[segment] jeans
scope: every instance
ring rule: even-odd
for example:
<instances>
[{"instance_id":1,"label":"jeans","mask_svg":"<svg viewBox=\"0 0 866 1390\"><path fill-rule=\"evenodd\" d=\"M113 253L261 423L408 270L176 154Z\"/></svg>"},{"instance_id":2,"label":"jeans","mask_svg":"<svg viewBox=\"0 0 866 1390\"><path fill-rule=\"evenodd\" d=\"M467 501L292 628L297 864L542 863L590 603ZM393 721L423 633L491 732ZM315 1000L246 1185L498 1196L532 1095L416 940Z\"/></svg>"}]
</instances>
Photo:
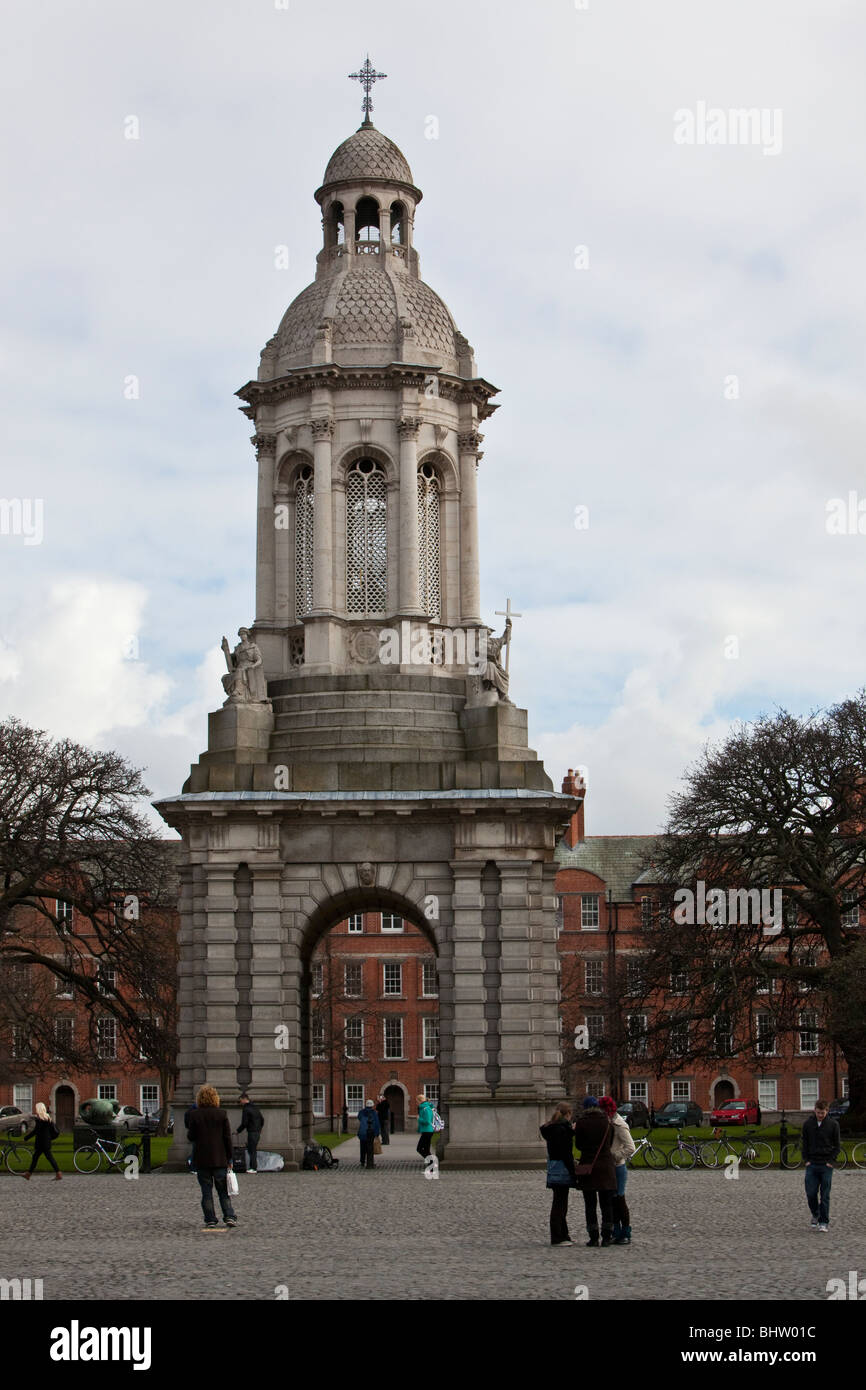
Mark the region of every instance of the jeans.
<instances>
[{"instance_id":1,"label":"jeans","mask_svg":"<svg viewBox=\"0 0 866 1390\"><path fill-rule=\"evenodd\" d=\"M813 1217L817 1218L819 1224L828 1224L830 1195L833 1169L825 1163L811 1161L805 1170L805 1187L808 1204Z\"/></svg>"},{"instance_id":2,"label":"jeans","mask_svg":"<svg viewBox=\"0 0 866 1390\"><path fill-rule=\"evenodd\" d=\"M215 1185L224 1221L236 1217L227 1190L227 1168L205 1168L199 1167L196 1172L201 1191L201 1202L205 1223L216 1223L213 1199L213 1186Z\"/></svg>"},{"instance_id":3,"label":"jeans","mask_svg":"<svg viewBox=\"0 0 866 1390\"><path fill-rule=\"evenodd\" d=\"M625 1193L628 1171L626 1163L616 1165L615 1171L617 1186L613 1209L614 1216L613 1229L614 1239L630 1233L630 1213L625 1198Z\"/></svg>"}]
</instances>

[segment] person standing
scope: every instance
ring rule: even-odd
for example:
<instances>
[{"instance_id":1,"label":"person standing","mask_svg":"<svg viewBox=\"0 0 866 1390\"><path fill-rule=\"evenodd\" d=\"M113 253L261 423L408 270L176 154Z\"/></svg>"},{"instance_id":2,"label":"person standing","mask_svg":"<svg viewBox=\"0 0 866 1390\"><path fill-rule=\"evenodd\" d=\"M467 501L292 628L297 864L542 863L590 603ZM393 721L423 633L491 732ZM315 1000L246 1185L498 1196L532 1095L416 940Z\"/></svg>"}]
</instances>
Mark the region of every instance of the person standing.
<instances>
[{"instance_id":1,"label":"person standing","mask_svg":"<svg viewBox=\"0 0 866 1390\"><path fill-rule=\"evenodd\" d=\"M549 1121L539 1129L547 1145L548 1167L548 1185L552 1192L552 1202L550 1214L550 1237L552 1246L573 1245L568 1232L567 1216L569 1189L577 1185L575 1173L573 1150L574 1131L571 1118L572 1110L570 1104L563 1102L556 1107ZM557 1162L564 1166L568 1181L552 1182L550 1165Z\"/></svg>"},{"instance_id":2,"label":"person standing","mask_svg":"<svg viewBox=\"0 0 866 1390\"><path fill-rule=\"evenodd\" d=\"M389 1133L391 1126L391 1115L389 1102L384 1095L380 1095L375 1108L379 1119L381 1134L381 1141L383 1145L389 1144Z\"/></svg>"},{"instance_id":3,"label":"person standing","mask_svg":"<svg viewBox=\"0 0 866 1390\"><path fill-rule=\"evenodd\" d=\"M426 1162L431 1150L432 1137L434 1132L433 1119L433 1105L422 1093L415 1097L418 1104L418 1114L417 1127L420 1137L416 1150Z\"/></svg>"},{"instance_id":4,"label":"person standing","mask_svg":"<svg viewBox=\"0 0 866 1390\"><path fill-rule=\"evenodd\" d=\"M575 1123L574 1136L575 1145L580 1151L580 1165L589 1165L589 1173L578 1175L578 1183L584 1198L589 1247L599 1247L599 1228L597 1202L601 1212L601 1246L606 1247L612 1244L613 1208L616 1191L615 1167L611 1151L613 1129L606 1116L600 1108L596 1097L588 1096L583 1101L584 1115Z\"/></svg>"},{"instance_id":5,"label":"person standing","mask_svg":"<svg viewBox=\"0 0 866 1390\"><path fill-rule=\"evenodd\" d=\"M364 1107L358 1114L358 1136L360 1143L360 1161L363 1166L369 1169L374 1168L374 1147L375 1139L380 1135L380 1126L373 1100L367 1100Z\"/></svg>"},{"instance_id":6,"label":"person standing","mask_svg":"<svg viewBox=\"0 0 866 1390\"><path fill-rule=\"evenodd\" d=\"M184 1125L188 1134L190 1126L190 1120L196 1109L195 1101L187 1109L184 1114ZM195 1155L195 1145L192 1143L190 1154L188 1157L187 1164L190 1172L194 1172L196 1168Z\"/></svg>"},{"instance_id":7,"label":"person standing","mask_svg":"<svg viewBox=\"0 0 866 1390\"><path fill-rule=\"evenodd\" d=\"M257 1147L264 1124L264 1119L262 1113L258 1107L250 1101L249 1095L245 1091L239 1099L243 1107L241 1123L237 1131L238 1136L245 1130L247 1134L246 1146L249 1154L249 1163L246 1171L254 1175L257 1171Z\"/></svg>"},{"instance_id":8,"label":"person standing","mask_svg":"<svg viewBox=\"0 0 866 1390\"><path fill-rule=\"evenodd\" d=\"M615 1166L616 1190L613 1212L613 1228L612 1235L614 1244L629 1244L631 1240L630 1212L625 1198L626 1183L628 1174L627 1160L635 1151L636 1147L627 1123L617 1110L616 1102L611 1096L603 1096L599 1101L599 1106L612 1125L611 1152Z\"/></svg>"},{"instance_id":9,"label":"person standing","mask_svg":"<svg viewBox=\"0 0 866 1390\"><path fill-rule=\"evenodd\" d=\"M29 1170L22 1176L29 1181L38 1163L40 1156L44 1156L55 1172L55 1180L61 1180L62 1175L51 1150L52 1140L59 1138L59 1132L54 1124L44 1103L38 1101L35 1107L35 1118L33 1131L23 1137L25 1142L35 1136L34 1152Z\"/></svg>"},{"instance_id":10,"label":"person standing","mask_svg":"<svg viewBox=\"0 0 866 1390\"><path fill-rule=\"evenodd\" d=\"M829 1208L833 1166L841 1146L841 1135L838 1121L828 1117L828 1108L826 1102L819 1100L815 1102L814 1113L807 1118L802 1128L801 1145L805 1166L805 1191L811 1214L811 1226L820 1232L827 1233L829 1224Z\"/></svg>"},{"instance_id":11,"label":"person standing","mask_svg":"<svg viewBox=\"0 0 866 1390\"><path fill-rule=\"evenodd\" d=\"M203 1085L197 1093L195 1110L191 1113L187 1137L195 1147L197 1177L200 1187L205 1231L219 1229L219 1223L215 1216L212 1191L215 1185L226 1227L236 1227L237 1220L227 1189L227 1171L232 1168L232 1137L228 1114L220 1108L220 1098L214 1086Z\"/></svg>"}]
</instances>

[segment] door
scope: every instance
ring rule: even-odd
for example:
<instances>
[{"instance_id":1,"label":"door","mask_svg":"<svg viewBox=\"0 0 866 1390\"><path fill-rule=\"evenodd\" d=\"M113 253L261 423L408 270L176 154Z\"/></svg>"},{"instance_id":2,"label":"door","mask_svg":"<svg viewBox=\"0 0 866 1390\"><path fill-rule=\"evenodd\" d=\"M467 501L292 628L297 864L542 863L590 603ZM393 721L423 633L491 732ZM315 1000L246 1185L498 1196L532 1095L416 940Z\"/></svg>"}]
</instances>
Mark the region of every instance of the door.
<instances>
[{"instance_id":1,"label":"door","mask_svg":"<svg viewBox=\"0 0 866 1390\"><path fill-rule=\"evenodd\" d=\"M725 1102L734 1098L734 1086L732 1082L725 1080L717 1082L714 1092L714 1106L717 1108L724 1104Z\"/></svg>"},{"instance_id":2,"label":"door","mask_svg":"<svg viewBox=\"0 0 866 1390\"><path fill-rule=\"evenodd\" d=\"M394 1133L401 1133L404 1129L405 1117L404 1102L405 1098L402 1088L394 1085L385 1088L384 1095L389 1104L392 1114L392 1125Z\"/></svg>"},{"instance_id":3,"label":"door","mask_svg":"<svg viewBox=\"0 0 866 1390\"><path fill-rule=\"evenodd\" d=\"M75 1109L75 1097L71 1086L64 1085L57 1088L55 1094L55 1122L60 1132L71 1131L74 1125Z\"/></svg>"}]
</instances>

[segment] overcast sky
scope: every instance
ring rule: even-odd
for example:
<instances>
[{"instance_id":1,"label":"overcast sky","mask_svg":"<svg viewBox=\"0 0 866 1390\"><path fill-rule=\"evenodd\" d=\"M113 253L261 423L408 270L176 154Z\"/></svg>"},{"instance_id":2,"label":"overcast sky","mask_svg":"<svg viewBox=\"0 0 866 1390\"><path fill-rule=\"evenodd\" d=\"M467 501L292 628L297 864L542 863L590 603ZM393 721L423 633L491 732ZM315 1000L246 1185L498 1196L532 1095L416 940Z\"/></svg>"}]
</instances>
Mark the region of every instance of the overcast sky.
<instances>
[{"instance_id":1,"label":"overcast sky","mask_svg":"<svg viewBox=\"0 0 866 1390\"><path fill-rule=\"evenodd\" d=\"M4 7L2 337L3 497L44 500L43 541L0 534L0 705L33 725L123 753L143 767L155 798L177 791L206 740L206 713L221 703L219 638L254 618L255 458L234 392L256 373L259 353L290 301L314 276L321 217L312 196L332 150L360 124L360 90L345 78L369 56L388 79L374 87L374 123L402 149L424 194L414 229L424 278L444 299L477 353L479 372L502 389L480 469L483 610L490 623L508 595L519 612L511 657L513 699L529 709L530 735L557 787L567 765L587 767L589 833L650 833L663 822L667 798L706 739L779 704L801 713L852 693L864 683L864 535L827 533L828 501L866 498L864 459L864 178L866 6L843 0L585 0L467 0L380 6L308 0L43 0ZM765 111L751 143L730 122L728 144L701 142L701 109ZM275 269L274 247L289 246L289 269ZM694 113L695 143L678 143L689 118Z\"/></svg>"}]
</instances>

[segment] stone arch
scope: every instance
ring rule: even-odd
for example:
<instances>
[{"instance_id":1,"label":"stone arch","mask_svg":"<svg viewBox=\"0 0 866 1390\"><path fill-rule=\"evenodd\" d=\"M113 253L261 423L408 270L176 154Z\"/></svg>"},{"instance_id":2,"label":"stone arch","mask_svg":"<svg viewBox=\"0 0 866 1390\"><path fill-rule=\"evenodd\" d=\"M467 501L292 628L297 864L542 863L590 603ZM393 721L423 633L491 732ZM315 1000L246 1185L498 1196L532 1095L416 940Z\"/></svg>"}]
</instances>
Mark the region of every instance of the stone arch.
<instances>
[{"instance_id":1,"label":"stone arch","mask_svg":"<svg viewBox=\"0 0 866 1390\"><path fill-rule=\"evenodd\" d=\"M306 466L312 467L314 462L313 455L304 449L294 448L287 451L279 457L274 476L275 481L274 486L275 496L280 492L291 491L301 468Z\"/></svg>"},{"instance_id":2,"label":"stone arch","mask_svg":"<svg viewBox=\"0 0 866 1390\"><path fill-rule=\"evenodd\" d=\"M439 448L434 448L418 452L418 467L425 465L431 465L436 471L444 495L455 495L459 493L459 472L456 462L449 453Z\"/></svg>"},{"instance_id":3,"label":"stone arch","mask_svg":"<svg viewBox=\"0 0 866 1390\"><path fill-rule=\"evenodd\" d=\"M388 451L374 444L359 443L350 446L337 456L334 469L338 473L341 484L345 486L348 471L358 459L368 458L384 467L387 485L389 489L399 484L399 464Z\"/></svg>"},{"instance_id":4,"label":"stone arch","mask_svg":"<svg viewBox=\"0 0 866 1390\"><path fill-rule=\"evenodd\" d=\"M729 1099L738 1099L740 1095L740 1089L733 1077L727 1074L717 1077L709 1086L712 1108L716 1108Z\"/></svg>"},{"instance_id":5,"label":"stone arch","mask_svg":"<svg viewBox=\"0 0 866 1390\"><path fill-rule=\"evenodd\" d=\"M71 1092L73 1097L72 1112L72 1124L80 1108L81 1101L79 1088L72 1082L64 1078L52 1086L49 1099L49 1111L57 1120L58 1116L58 1096L60 1092ZM60 1115L60 1120L65 1120L66 1116ZM58 1127L63 1128L62 1124Z\"/></svg>"}]
</instances>

